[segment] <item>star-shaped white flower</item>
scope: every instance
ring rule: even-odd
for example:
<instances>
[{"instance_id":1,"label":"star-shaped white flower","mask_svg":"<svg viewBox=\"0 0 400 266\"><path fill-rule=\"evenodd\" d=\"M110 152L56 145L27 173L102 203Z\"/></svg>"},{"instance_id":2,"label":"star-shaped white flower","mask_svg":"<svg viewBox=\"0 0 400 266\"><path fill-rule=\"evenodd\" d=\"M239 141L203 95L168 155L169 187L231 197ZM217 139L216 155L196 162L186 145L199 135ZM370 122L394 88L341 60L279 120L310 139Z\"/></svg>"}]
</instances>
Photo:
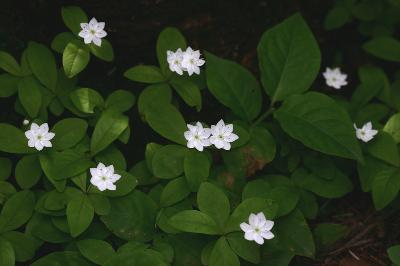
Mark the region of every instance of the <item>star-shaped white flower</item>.
<instances>
[{"instance_id":1,"label":"star-shaped white flower","mask_svg":"<svg viewBox=\"0 0 400 266\"><path fill-rule=\"evenodd\" d=\"M200 56L201 55L199 50L192 50L192 48L188 46L186 50L183 54L183 59L181 64L183 69L187 71L190 77L193 73L200 74L200 66L202 66L205 62L205 60L201 59Z\"/></svg>"},{"instance_id":2,"label":"star-shaped white flower","mask_svg":"<svg viewBox=\"0 0 400 266\"><path fill-rule=\"evenodd\" d=\"M107 34L104 30L105 24L104 22L99 22L94 18L92 18L89 23L80 23L80 25L82 29L79 33L78 35L84 39L85 44L89 44L92 42L96 45L100 47L102 42L101 39L108 35Z\"/></svg>"},{"instance_id":3,"label":"star-shaped white flower","mask_svg":"<svg viewBox=\"0 0 400 266\"><path fill-rule=\"evenodd\" d=\"M202 124L198 121L195 126L188 124L187 125L187 126L189 130L185 132L184 131L184 136L187 141L187 147L190 148L195 148L199 151L203 151L204 147L210 146L211 145L209 139L211 133L209 128L203 128Z\"/></svg>"},{"instance_id":4,"label":"star-shaped white flower","mask_svg":"<svg viewBox=\"0 0 400 266\"><path fill-rule=\"evenodd\" d=\"M106 167L103 163L99 163L97 167L95 168L90 168L91 177L90 182L95 186L101 191L107 190L116 190L116 187L114 183L120 179L122 177L119 175L114 173L114 169L113 165L108 166Z\"/></svg>"},{"instance_id":5,"label":"star-shaped white flower","mask_svg":"<svg viewBox=\"0 0 400 266\"><path fill-rule=\"evenodd\" d=\"M362 140L364 142L368 142L374 138L374 136L379 132L376 130L372 129L372 124L370 121L362 126L362 128L357 128L356 124L354 124L354 127L356 131L356 135L358 139Z\"/></svg>"},{"instance_id":6,"label":"star-shaped white flower","mask_svg":"<svg viewBox=\"0 0 400 266\"><path fill-rule=\"evenodd\" d=\"M224 121L222 119L215 125L211 126L211 132L212 136L210 138L210 143L214 145L216 148L220 149L222 148L226 150L230 150L231 148L231 143L238 139L239 137L235 134L233 132L233 125L231 124L225 125Z\"/></svg>"},{"instance_id":7,"label":"star-shaped white flower","mask_svg":"<svg viewBox=\"0 0 400 266\"><path fill-rule=\"evenodd\" d=\"M169 63L169 67L172 72L175 72L180 75L183 75L182 63L183 57L183 53L181 49L180 48L175 52L168 50L167 53L167 62Z\"/></svg>"},{"instance_id":8,"label":"star-shaped white flower","mask_svg":"<svg viewBox=\"0 0 400 266\"><path fill-rule=\"evenodd\" d=\"M274 221L267 220L262 212L261 212L257 214L258 215L252 213L249 217L249 224L245 223L240 223L240 227L245 233L244 237L246 240L253 241L261 245L264 243L264 239L270 239L274 238L274 234L270 231L274 225Z\"/></svg>"},{"instance_id":9,"label":"star-shaped white flower","mask_svg":"<svg viewBox=\"0 0 400 266\"><path fill-rule=\"evenodd\" d=\"M347 79L347 75L342 73L339 68L330 69L329 66L323 74L324 77L327 85L336 89L340 89L343 85L344 86L348 84L346 80Z\"/></svg>"},{"instance_id":10,"label":"star-shaped white flower","mask_svg":"<svg viewBox=\"0 0 400 266\"><path fill-rule=\"evenodd\" d=\"M32 123L30 128L31 129L27 131L26 130L25 135L28 139L28 146L34 148L35 148L39 151L43 150L44 147L52 147L52 143L49 141L54 138L55 134L51 132L49 132L49 128L47 123L45 123L39 126L38 124L34 123Z\"/></svg>"}]
</instances>

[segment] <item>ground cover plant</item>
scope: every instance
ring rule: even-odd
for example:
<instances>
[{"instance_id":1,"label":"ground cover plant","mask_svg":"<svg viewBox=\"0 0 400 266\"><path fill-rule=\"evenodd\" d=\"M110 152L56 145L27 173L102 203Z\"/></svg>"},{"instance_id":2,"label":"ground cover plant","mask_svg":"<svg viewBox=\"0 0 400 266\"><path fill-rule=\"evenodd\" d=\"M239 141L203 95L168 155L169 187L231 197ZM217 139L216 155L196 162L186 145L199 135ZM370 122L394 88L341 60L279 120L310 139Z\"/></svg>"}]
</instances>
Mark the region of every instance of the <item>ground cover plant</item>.
<instances>
[{"instance_id":1,"label":"ground cover plant","mask_svg":"<svg viewBox=\"0 0 400 266\"><path fill-rule=\"evenodd\" d=\"M11 116L1 115L0 124L0 265L136 265L140 266L185 265L233 266L240 265L360 265L400 265L399 210L400 172L400 155L398 147L400 140L400 42L399 38L400 4L397 0L362 1L343 0L330 3L321 23L328 36L349 26L362 41L356 52L369 60L354 62L355 72L347 71L350 60L339 48L328 59L307 20L299 11L266 28L253 48L255 65L242 63L206 50L185 36L178 27L165 26L152 45L157 62L132 63L121 72L123 81L136 89L112 87L106 89L87 84L85 76L91 65L111 64L119 52L111 42L112 22L88 13L78 6L64 5L60 13L65 28L48 43L29 40L18 55L0 50L0 102ZM349 201L358 201L368 206L367 216L360 219L345 203ZM132 142L143 146L143 151L132 160L129 148ZM109 73L91 73L93 79L108 79ZM379 230L385 231L386 237L379 236Z\"/></svg>"}]
</instances>

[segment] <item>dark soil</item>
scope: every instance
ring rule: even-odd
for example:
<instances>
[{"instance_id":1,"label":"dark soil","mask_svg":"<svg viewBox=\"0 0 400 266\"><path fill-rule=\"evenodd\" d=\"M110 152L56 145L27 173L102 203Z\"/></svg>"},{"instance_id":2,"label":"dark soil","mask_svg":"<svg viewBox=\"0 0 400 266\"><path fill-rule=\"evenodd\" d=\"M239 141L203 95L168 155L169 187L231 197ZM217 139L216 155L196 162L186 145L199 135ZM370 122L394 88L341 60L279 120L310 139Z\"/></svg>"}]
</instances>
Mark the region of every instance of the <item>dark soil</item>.
<instances>
[{"instance_id":1,"label":"dark soil","mask_svg":"<svg viewBox=\"0 0 400 266\"><path fill-rule=\"evenodd\" d=\"M53 0L0 0L0 50L6 50L18 58L30 39L49 45L56 34L68 30L63 24L60 11L63 5L80 5L89 16L106 22L107 39L112 43L115 53L115 62L106 63L92 57L92 61L80 77L79 85L92 87L108 93L115 89L128 89L138 96L143 86L125 79L122 74L127 68L140 64L157 64L155 45L159 31L168 26L175 26L181 30L192 47L209 51L219 56L237 61L258 75L256 48L259 40L264 31L296 12L301 12L308 22L320 45L323 56L322 68L334 63L341 64L345 72L350 73L350 84L356 84L356 68L367 60L359 48L364 39L356 32L356 25L351 24L333 32L326 32L322 26L324 17L334 1L322 0L77 0L73 1ZM387 265L386 247L400 237L389 233L400 221L392 217L390 212L384 214L373 211L370 195L355 192L343 199L327 203L327 215L322 222L337 222L348 225L352 230L349 236L331 250L322 252L315 262L297 258L292 265L343 265ZM160 141L157 137L139 117L136 110L132 110L130 114L133 132L130 144L122 147L130 165L143 158L145 144L151 141ZM183 110L188 121L201 117L205 120L215 120L218 108L213 99L203 91L203 109L199 115L192 110ZM9 122L18 125L24 119L13 112L14 99L0 99L0 122ZM321 78L316 83L316 88L324 88ZM347 88L349 92L353 91L354 85Z\"/></svg>"}]
</instances>

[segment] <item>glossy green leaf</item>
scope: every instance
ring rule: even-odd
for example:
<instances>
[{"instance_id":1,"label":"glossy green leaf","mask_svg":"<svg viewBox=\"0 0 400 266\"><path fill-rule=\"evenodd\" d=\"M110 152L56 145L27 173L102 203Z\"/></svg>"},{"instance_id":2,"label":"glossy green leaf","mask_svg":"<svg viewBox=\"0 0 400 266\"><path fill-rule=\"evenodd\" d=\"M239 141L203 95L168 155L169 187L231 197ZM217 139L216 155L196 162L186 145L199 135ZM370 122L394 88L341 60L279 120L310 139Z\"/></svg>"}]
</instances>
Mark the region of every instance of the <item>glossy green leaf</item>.
<instances>
[{"instance_id":1,"label":"glossy green leaf","mask_svg":"<svg viewBox=\"0 0 400 266\"><path fill-rule=\"evenodd\" d=\"M6 158L0 157L0 180L5 180L10 176L12 169L12 163L10 159Z\"/></svg>"},{"instance_id":2,"label":"glossy green leaf","mask_svg":"<svg viewBox=\"0 0 400 266\"><path fill-rule=\"evenodd\" d=\"M161 84L151 85L145 88L141 93L138 99L138 108L140 115L146 118L146 113L149 106L156 103L160 105L168 104L171 102L172 96L172 91L168 84Z\"/></svg>"},{"instance_id":3,"label":"glossy green leaf","mask_svg":"<svg viewBox=\"0 0 400 266\"><path fill-rule=\"evenodd\" d=\"M101 95L96 91L92 89L88 88L80 88L70 93L70 98L75 106L77 108L82 112L91 114L94 113L94 109L97 107L101 107L100 108L104 106L104 101Z\"/></svg>"},{"instance_id":4,"label":"glossy green leaf","mask_svg":"<svg viewBox=\"0 0 400 266\"><path fill-rule=\"evenodd\" d=\"M217 241L211 253L210 260L210 266L240 266L240 262L239 259L233 251L229 245L225 237L220 237Z\"/></svg>"},{"instance_id":5,"label":"glossy green leaf","mask_svg":"<svg viewBox=\"0 0 400 266\"><path fill-rule=\"evenodd\" d=\"M124 76L125 77L131 80L143 83L151 83L149 84L163 82L167 80L163 75L158 67L154 66L140 65L133 67L125 71Z\"/></svg>"},{"instance_id":6,"label":"glossy green leaf","mask_svg":"<svg viewBox=\"0 0 400 266\"><path fill-rule=\"evenodd\" d=\"M188 150L184 147L177 145L166 145L156 151L152 159L152 167L154 175L157 177L165 179L170 179L178 176L182 174L184 170L184 159L186 154Z\"/></svg>"},{"instance_id":7,"label":"glossy green leaf","mask_svg":"<svg viewBox=\"0 0 400 266\"><path fill-rule=\"evenodd\" d=\"M398 149L395 141L391 135L385 132L379 132L379 134L374 137L374 139L369 142L367 148L368 152L374 157L382 160L388 163L398 167L400 166L400 158Z\"/></svg>"},{"instance_id":8,"label":"glossy green leaf","mask_svg":"<svg viewBox=\"0 0 400 266\"><path fill-rule=\"evenodd\" d=\"M2 51L0 51L0 68L9 73L16 76L21 76L22 74L21 68L20 67L18 63L13 56L6 52Z\"/></svg>"},{"instance_id":9,"label":"glossy green leaf","mask_svg":"<svg viewBox=\"0 0 400 266\"><path fill-rule=\"evenodd\" d=\"M21 262L25 262L33 258L35 255L36 248L35 243L35 239L27 234L22 233L17 231L10 231L3 234L2 237L8 241L11 245L13 248L15 255L15 257L16 261Z\"/></svg>"},{"instance_id":10,"label":"glossy green leaf","mask_svg":"<svg viewBox=\"0 0 400 266\"><path fill-rule=\"evenodd\" d=\"M400 62L400 41L391 37L387 36L381 36L373 39L367 42L363 45L363 49L367 52L381 59L388 60L386 61Z\"/></svg>"},{"instance_id":11,"label":"glossy green leaf","mask_svg":"<svg viewBox=\"0 0 400 266\"><path fill-rule=\"evenodd\" d=\"M237 255L245 260L257 265L260 263L260 248L255 242L246 240L244 237L244 233L242 232L235 232L227 235L226 238L231 248Z\"/></svg>"},{"instance_id":12,"label":"glossy green leaf","mask_svg":"<svg viewBox=\"0 0 400 266\"><path fill-rule=\"evenodd\" d=\"M122 133L128 126L129 118L117 112L111 110L103 111L103 112L95 127L92 137L90 147L92 155L96 154L104 149L119 137Z\"/></svg>"},{"instance_id":13,"label":"glossy green leaf","mask_svg":"<svg viewBox=\"0 0 400 266\"><path fill-rule=\"evenodd\" d=\"M39 83L32 76L28 76L21 79L18 85L18 96L21 103L24 108L27 112L30 117L32 118L36 118L42 106L42 94L41 92L43 89Z\"/></svg>"},{"instance_id":14,"label":"glossy green leaf","mask_svg":"<svg viewBox=\"0 0 400 266\"><path fill-rule=\"evenodd\" d=\"M12 246L9 241L1 237L0 238L0 265L5 266L14 266L15 264L15 254Z\"/></svg>"},{"instance_id":15,"label":"glossy green leaf","mask_svg":"<svg viewBox=\"0 0 400 266\"><path fill-rule=\"evenodd\" d=\"M207 84L210 91L218 101L229 108L238 116L248 121L254 120L261 110L262 97L261 96L261 89L259 83L251 73L240 65L231 61L219 58L210 53L206 53L206 70Z\"/></svg>"},{"instance_id":16,"label":"glossy green leaf","mask_svg":"<svg viewBox=\"0 0 400 266\"><path fill-rule=\"evenodd\" d=\"M95 239L84 239L86 240L81 240L77 242L77 246L79 250L84 257L90 261L95 263L99 265L102 265L116 253L110 244L104 241Z\"/></svg>"},{"instance_id":17,"label":"glossy green leaf","mask_svg":"<svg viewBox=\"0 0 400 266\"><path fill-rule=\"evenodd\" d=\"M21 158L16 165L15 172L15 177L18 184L22 189L28 189L35 185L39 180L42 174L42 171L40 163L38 157L35 155L29 155Z\"/></svg>"},{"instance_id":18,"label":"glossy green leaf","mask_svg":"<svg viewBox=\"0 0 400 266\"><path fill-rule=\"evenodd\" d=\"M285 132L308 147L321 152L328 154L361 161L363 160L360 147L356 138L352 122L346 111L333 100L327 96L316 92L310 92L303 95L298 95L292 96L284 101L283 105L274 113L275 117L279 122Z\"/></svg>"},{"instance_id":19,"label":"glossy green leaf","mask_svg":"<svg viewBox=\"0 0 400 266\"><path fill-rule=\"evenodd\" d=\"M63 51L62 61L65 74L68 78L72 78L83 70L88 64L90 59L90 55L88 50L86 46L84 46L81 42L75 41L71 41L73 42L69 42Z\"/></svg>"},{"instance_id":20,"label":"glossy green leaf","mask_svg":"<svg viewBox=\"0 0 400 266\"><path fill-rule=\"evenodd\" d=\"M396 143L396 144L400 143L400 113L397 113L392 116L389 119L386 123L383 129L383 130L391 135Z\"/></svg>"},{"instance_id":21,"label":"glossy green leaf","mask_svg":"<svg viewBox=\"0 0 400 266\"><path fill-rule=\"evenodd\" d=\"M13 230L18 228L27 222L32 215L34 209L35 201L35 197L32 191L24 190L26 191L21 191L14 194L7 200L1 211L0 216L0 232L4 232Z\"/></svg>"},{"instance_id":22,"label":"glossy green leaf","mask_svg":"<svg viewBox=\"0 0 400 266\"><path fill-rule=\"evenodd\" d=\"M92 43L89 46L91 53L97 57L105 61L110 62L114 60L114 51L112 46L110 42L106 39L102 39L101 41L101 45L100 47Z\"/></svg>"},{"instance_id":23,"label":"glossy green leaf","mask_svg":"<svg viewBox=\"0 0 400 266\"><path fill-rule=\"evenodd\" d=\"M56 86L57 80L57 68L56 64L55 59L51 51L45 46L41 44L33 42L30 42L28 46L27 54L29 62L29 66L36 77L40 82L48 88L54 91Z\"/></svg>"},{"instance_id":24,"label":"glossy green leaf","mask_svg":"<svg viewBox=\"0 0 400 266\"><path fill-rule=\"evenodd\" d=\"M18 90L18 86L20 79L21 78L8 74L0 74L0 98L6 98L11 96L15 94Z\"/></svg>"},{"instance_id":25,"label":"glossy green leaf","mask_svg":"<svg viewBox=\"0 0 400 266\"><path fill-rule=\"evenodd\" d=\"M88 19L85 13L80 7L74 6L67 6L62 8L61 12L62 18L65 24L73 33L77 35L81 30L80 23L88 23Z\"/></svg>"},{"instance_id":26,"label":"glossy green leaf","mask_svg":"<svg viewBox=\"0 0 400 266\"><path fill-rule=\"evenodd\" d=\"M186 179L183 177L178 177L178 178L171 180L164 188L161 195L160 202L162 207L166 207L174 204L182 200L187 197L190 193L190 192Z\"/></svg>"},{"instance_id":27,"label":"glossy green leaf","mask_svg":"<svg viewBox=\"0 0 400 266\"><path fill-rule=\"evenodd\" d=\"M217 235L218 231L216 222L208 215L202 212L195 210L185 210L176 214L169 219L169 223L175 228L185 232L198 233L210 235Z\"/></svg>"},{"instance_id":28,"label":"glossy green leaf","mask_svg":"<svg viewBox=\"0 0 400 266\"><path fill-rule=\"evenodd\" d=\"M52 140L53 147L58 150L64 150L72 147L82 140L82 139L86 134L86 132L88 125L86 121L82 119L76 118L69 118L58 121L54 126L51 131L55 134L54 140Z\"/></svg>"},{"instance_id":29,"label":"glossy green leaf","mask_svg":"<svg viewBox=\"0 0 400 266\"><path fill-rule=\"evenodd\" d=\"M198 110L199 112L202 106L202 102L201 93L199 88L196 83L192 82L191 80L180 77L178 77L170 80L171 85L183 100L185 103L191 107L196 107L197 112Z\"/></svg>"},{"instance_id":30,"label":"glossy green leaf","mask_svg":"<svg viewBox=\"0 0 400 266\"><path fill-rule=\"evenodd\" d=\"M51 48L55 51L62 54L65 48L71 41L76 40L76 38L72 33L68 32L62 32L55 36L51 44Z\"/></svg>"},{"instance_id":31,"label":"glossy green leaf","mask_svg":"<svg viewBox=\"0 0 400 266\"><path fill-rule=\"evenodd\" d=\"M91 223L94 216L94 208L89 199L86 195L83 194L78 197L74 198L68 203L66 213L71 236L76 237L82 233L88 228Z\"/></svg>"},{"instance_id":32,"label":"glossy green leaf","mask_svg":"<svg viewBox=\"0 0 400 266\"><path fill-rule=\"evenodd\" d=\"M204 153L192 150L185 155L184 161L184 171L186 180L188 185L192 192L197 192L202 182L207 180L210 170L211 164L209 158Z\"/></svg>"},{"instance_id":33,"label":"glossy green leaf","mask_svg":"<svg viewBox=\"0 0 400 266\"><path fill-rule=\"evenodd\" d=\"M309 89L319 72L321 57L318 45L310 29L300 14L295 14L273 28L266 31L261 38L257 48L259 63L261 71L261 79L263 86L267 93L271 98L272 103L282 100L291 95L303 92Z\"/></svg>"},{"instance_id":34,"label":"glossy green leaf","mask_svg":"<svg viewBox=\"0 0 400 266\"><path fill-rule=\"evenodd\" d=\"M123 90L117 90L115 91L109 95L105 103L105 107L108 109L111 109L116 111L123 112L127 111L132 108L135 102L135 96L131 93L127 91Z\"/></svg>"}]
</instances>

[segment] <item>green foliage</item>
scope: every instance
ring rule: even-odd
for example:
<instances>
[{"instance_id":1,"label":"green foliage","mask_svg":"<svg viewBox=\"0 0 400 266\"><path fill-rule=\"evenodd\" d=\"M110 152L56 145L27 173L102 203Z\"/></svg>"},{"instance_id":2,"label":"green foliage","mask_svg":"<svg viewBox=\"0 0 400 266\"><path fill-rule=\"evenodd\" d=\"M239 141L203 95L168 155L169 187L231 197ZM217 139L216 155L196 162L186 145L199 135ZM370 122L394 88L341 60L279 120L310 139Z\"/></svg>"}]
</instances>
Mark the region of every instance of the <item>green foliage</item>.
<instances>
[{"instance_id":1,"label":"green foliage","mask_svg":"<svg viewBox=\"0 0 400 266\"><path fill-rule=\"evenodd\" d=\"M22 52L20 63L8 52L0 51L0 101L14 101L15 114L7 111L3 119L17 117L31 121L18 124L0 121L0 265L96 265L181 266L194 265L227 266L252 265L280 266L289 265L295 256L314 258L349 233L349 227L325 219L329 210L325 207L355 190L369 192L376 210L395 212L400 190L400 103L400 75L394 72L400 59L400 45L394 29L400 21L394 17L399 7L396 1L339 1L329 9L322 26L332 34L348 23L356 23L365 42L359 52L367 57L369 65L356 65L359 78L349 77L348 94L314 86L314 82L321 73L321 52L313 31L301 15L297 13L265 31L257 46L259 71L209 52L202 52L201 58L206 61L199 75L180 75L170 71L166 51L186 50L191 44L178 29L169 27L161 31L155 44L158 65L142 64L130 67L123 74L128 85L134 84L139 90L98 87L94 84L81 85L80 77L88 65L98 63L91 56L104 61L112 71L98 74L107 77L120 67L108 64L114 59L114 51L108 39L102 39L102 45L86 44L78 34L89 18L81 8L72 6L61 8L62 19L68 31L57 34L51 43L52 52L46 45L30 41ZM231 150L217 149L216 145L206 146L202 152L190 148L184 133L198 121L207 129L221 119L233 125L232 132L240 138L231 143ZM249 216L261 212L274 223L271 232L275 235L261 246L246 239L241 224L251 222ZM29 147L26 132L33 124L48 123L52 133L51 146L40 151ZM358 128L370 121L377 133L368 143L357 138L354 122ZM399 246L393 246L386 251L394 264L399 264ZM340 51L334 50L335 64L345 64ZM390 71L379 65L382 60L390 61ZM144 151L143 157L137 156L137 151ZM314 220L311 230L307 220ZM105 181L106 189L98 184ZM107 167L101 171L100 162ZM331 62L328 56L323 62Z\"/></svg>"}]
</instances>

